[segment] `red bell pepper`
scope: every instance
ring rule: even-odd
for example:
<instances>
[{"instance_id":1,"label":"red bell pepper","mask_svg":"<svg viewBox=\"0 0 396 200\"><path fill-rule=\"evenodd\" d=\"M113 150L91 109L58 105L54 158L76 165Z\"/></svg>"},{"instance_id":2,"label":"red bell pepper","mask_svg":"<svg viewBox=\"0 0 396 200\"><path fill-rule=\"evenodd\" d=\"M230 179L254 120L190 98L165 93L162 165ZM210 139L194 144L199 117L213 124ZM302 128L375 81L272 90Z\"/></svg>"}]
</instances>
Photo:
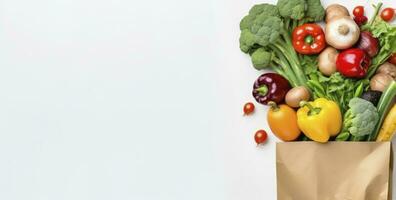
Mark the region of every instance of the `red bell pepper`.
<instances>
[{"instance_id":1,"label":"red bell pepper","mask_svg":"<svg viewBox=\"0 0 396 200\"><path fill-rule=\"evenodd\" d=\"M319 25L315 24L305 24L300 26L299 26L294 29L292 35L292 40L293 46L296 51L301 54L308 54L306 55L316 54L320 53L326 46L325 35L322 29Z\"/></svg>"},{"instance_id":2,"label":"red bell pepper","mask_svg":"<svg viewBox=\"0 0 396 200\"><path fill-rule=\"evenodd\" d=\"M369 67L371 63L371 60L369 56L362 50L357 48L353 48L341 52L338 56L336 61L336 65L337 69L340 73L346 77L355 78L361 78L365 77Z\"/></svg>"}]
</instances>

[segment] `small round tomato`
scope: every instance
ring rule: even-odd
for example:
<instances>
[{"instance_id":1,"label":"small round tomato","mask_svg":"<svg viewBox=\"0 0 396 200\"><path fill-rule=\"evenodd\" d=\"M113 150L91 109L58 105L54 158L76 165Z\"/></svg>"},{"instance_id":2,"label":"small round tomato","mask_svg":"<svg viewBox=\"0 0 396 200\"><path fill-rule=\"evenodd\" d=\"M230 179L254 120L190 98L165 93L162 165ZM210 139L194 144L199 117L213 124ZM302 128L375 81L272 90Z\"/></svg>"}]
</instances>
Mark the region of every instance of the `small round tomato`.
<instances>
[{"instance_id":1,"label":"small round tomato","mask_svg":"<svg viewBox=\"0 0 396 200\"><path fill-rule=\"evenodd\" d=\"M385 21L389 22L390 21L394 18L395 14L395 10L392 8L385 8L381 13L381 18Z\"/></svg>"},{"instance_id":2,"label":"small round tomato","mask_svg":"<svg viewBox=\"0 0 396 200\"><path fill-rule=\"evenodd\" d=\"M252 113L254 111L255 107L253 103L249 102L245 104L243 108L244 115L248 115Z\"/></svg>"},{"instance_id":3,"label":"small round tomato","mask_svg":"<svg viewBox=\"0 0 396 200\"><path fill-rule=\"evenodd\" d=\"M396 65L396 53L393 53L389 59L388 58L388 62L392 63L392 64Z\"/></svg>"},{"instance_id":4,"label":"small round tomato","mask_svg":"<svg viewBox=\"0 0 396 200\"><path fill-rule=\"evenodd\" d=\"M255 134L254 138L257 144L258 145L264 143L267 139L268 135L267 135L266 131L262 130L258 130Z\"/></svg>"},{"instance_id":5,"label":"small round tomato","mask_svg":"<svg viewBox=\"0 0 396 200\"><path fill-rule=\"evenodd\" d=\"M353 11L353 15L356 17L360 17L364 16L364 7L362 6L358 6L354 8Z\"/></svg>"},{"instance_id":6,"label":"small round tomato","mask_svg":"<svg viewBox=\"0 0 396 200\"><path fill-rule=\"evenodd\" d=\"M366 16L362 16L358 17L354 17L354 20L358 26L361 26L367 23L368 19Z\"/></svg>"}]
</instances>

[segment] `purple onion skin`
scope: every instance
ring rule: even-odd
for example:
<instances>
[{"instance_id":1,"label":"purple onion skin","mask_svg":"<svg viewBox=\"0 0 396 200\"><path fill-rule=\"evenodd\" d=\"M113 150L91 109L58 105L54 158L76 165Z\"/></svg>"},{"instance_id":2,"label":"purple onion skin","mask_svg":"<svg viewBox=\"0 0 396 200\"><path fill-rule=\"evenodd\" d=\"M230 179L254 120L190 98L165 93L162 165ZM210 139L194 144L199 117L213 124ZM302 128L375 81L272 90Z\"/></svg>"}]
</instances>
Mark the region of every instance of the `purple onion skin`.
<instances>
[{"instance_id":1,"label":"purple onion skin","mask_svg":"<svg viewBox=\"0 0 396 200\"><path fill-rule=\"evenodd\" d=\"M373 37L372 33L371 33L368 31L362 31L360 35L360 38L356 46L358 48L363 50L371 57L373 57L378 54L379 48L379 43L378 39Z\"/></svg>"},{"instance_id":2,"label":"purple onion skin","mask_svg":"<svg viewBox=\"0 0 396 200\"><path fill-rule=\"evenodd\" d=\"M252 94L258 103L262 104L267 105L269 101L273 101L278 104L284 101L285 96L287 92L291 89L291 87L287 79L280 75L275 73L266 73L258 77L258 78L255 82L253 88ZM261 93L257 89L261 88L262 86L266 86L268 90L266 94Z\"/></svg>"}]
</instances>

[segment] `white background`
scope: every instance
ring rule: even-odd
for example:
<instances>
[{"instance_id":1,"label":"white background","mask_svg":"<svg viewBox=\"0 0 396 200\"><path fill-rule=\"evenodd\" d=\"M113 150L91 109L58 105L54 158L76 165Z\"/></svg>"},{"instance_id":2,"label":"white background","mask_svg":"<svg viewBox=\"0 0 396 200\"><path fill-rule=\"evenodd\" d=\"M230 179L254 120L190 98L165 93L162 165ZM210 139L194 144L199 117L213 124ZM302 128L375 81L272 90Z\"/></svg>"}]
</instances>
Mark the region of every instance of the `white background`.
<instances>
[{"instance_id":1,"label":"white background","mask_svg":"<svg viewBox=\"0 0 396 200\"><path fill-rule=\"evenodd\" d=\"M242 0L210 0L192 1L174 0L162 1L112 0L2 0L0 6L1 31L0 74L0 199L13 200L106 200L110 199L151 200L210 200L263 200L276 199L275 154L275 139L271 134L267 144L260 148L256 147L252 136L257 129L269 130L266 124L266 108L257 105L256 113L250 117L242 117L242 106L247 101L253 101L251 94L252 83L261 73L252 68L248 57L240 52L238 47L239 21L248 11L252 5L264 1ZM355 0L346 3L350 9L357 4L370 4ZM383 0L386 5L392 5L391 0Z\"/></svg>"}]
</instances>

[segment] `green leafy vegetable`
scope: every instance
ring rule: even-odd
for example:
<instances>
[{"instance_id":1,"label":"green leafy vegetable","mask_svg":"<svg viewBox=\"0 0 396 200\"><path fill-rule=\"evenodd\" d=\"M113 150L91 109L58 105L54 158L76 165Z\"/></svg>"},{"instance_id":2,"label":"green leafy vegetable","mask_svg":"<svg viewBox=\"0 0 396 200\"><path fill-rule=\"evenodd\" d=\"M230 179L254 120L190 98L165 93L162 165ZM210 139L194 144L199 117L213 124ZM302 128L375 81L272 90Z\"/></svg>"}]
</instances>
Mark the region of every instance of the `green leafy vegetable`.
<instances>
[{"instance_id":1,"label":"green leafy vegetable","mask_svg":"<svg viewBox=\"0 0 396 200\"><path fill-rule=\"evenodd\" d=\"M361 96L362 93L367 90L369 83L368 79L362 79L357 81L356 79L347 78L343 76L338 72L334 73L329 77L323 75L317 68L317 56L307 56L305 55L300 57L305 68L305 72L309 79L307 84L313 93L314 98L320 98L320 97L335 101L339 105L343 114L348 108L348 103L352 98Z\"/></svg>"},{"instance_id":2,"label":"green leafy vegetable","mask_svg":"<svg viewBox=\"0 0 396 200\"><path fill-rule=\"evenodd\" d=\"M392 53L396 52L396 26L393 26L382 19L378 14L382 6L382 3L377 4L379 5L374 6L375 10L375 13L370 22L363 26L361 30L366 30L371 32L376 39L377 37L380 42L380 50L378 54L372 59L372 64L369 70L367 77L369 78L374 75L378 67L382 64L389 58Z\"/></svg>"}]
</instances>

